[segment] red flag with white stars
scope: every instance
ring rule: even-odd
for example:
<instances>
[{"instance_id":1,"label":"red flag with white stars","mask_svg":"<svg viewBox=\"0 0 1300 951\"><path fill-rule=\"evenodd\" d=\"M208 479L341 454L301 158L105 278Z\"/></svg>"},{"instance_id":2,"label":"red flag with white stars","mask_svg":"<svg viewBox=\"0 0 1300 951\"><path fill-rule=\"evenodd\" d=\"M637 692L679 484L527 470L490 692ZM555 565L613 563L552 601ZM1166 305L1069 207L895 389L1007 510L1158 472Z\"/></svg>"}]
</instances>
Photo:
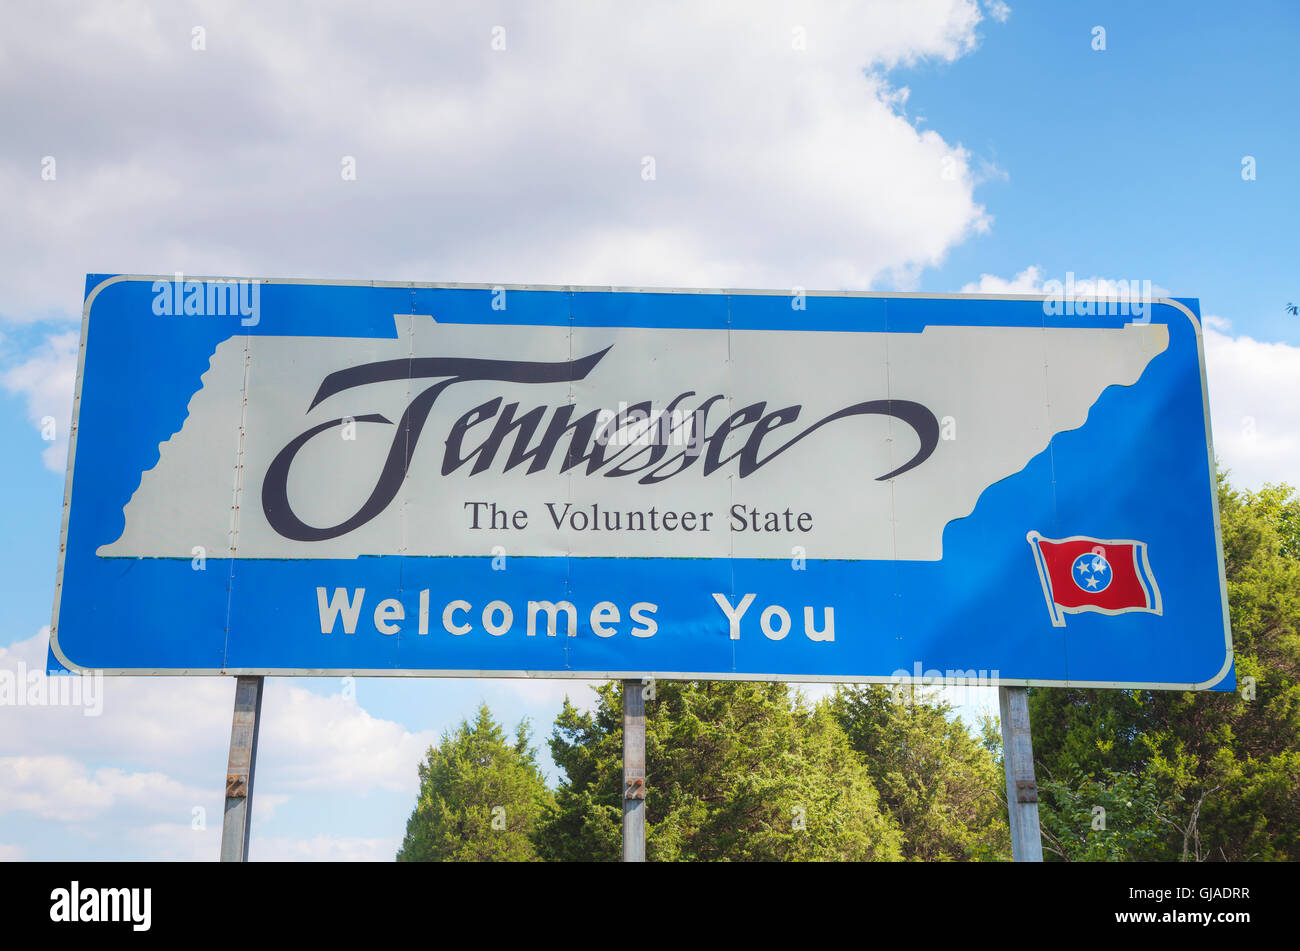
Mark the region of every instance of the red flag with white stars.
<instances>
[{"instance_id":1,"label":"red flag with white stars","mask_svg":"<svg viewBox=\"0 0 1300 951\"><path fill-rule=\"evenodd\" d=\"M1150 567L1146 544L1140 541L1103 539L1077 535L1062 539L1049 539L1032 530L1027 536L1033 550L1054 626L1065 626L1065 614L1093 612L1113 615L1132 612L1162 613L1160 594Z\"/></svg>"}]
</instances>

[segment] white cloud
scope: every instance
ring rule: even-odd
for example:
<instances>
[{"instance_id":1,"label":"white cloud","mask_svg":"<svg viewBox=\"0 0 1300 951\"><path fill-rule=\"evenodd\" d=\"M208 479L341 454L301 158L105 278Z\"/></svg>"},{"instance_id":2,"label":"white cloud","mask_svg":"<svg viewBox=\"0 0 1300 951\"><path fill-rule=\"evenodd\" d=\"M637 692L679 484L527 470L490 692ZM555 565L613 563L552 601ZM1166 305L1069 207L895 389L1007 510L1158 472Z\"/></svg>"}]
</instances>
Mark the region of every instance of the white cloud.
<instances>
[{"instance_id":1,"label":"white cloud","mask_svg":"<svg viewBox=\"0 0 1300 951\"><path fill-rule=\"evenodd\" d=\"M962 285L961 293L1038 295L1049 291L1078 299L1096 298L1105 299L1132 299L1136 297L1163 297L1171 295L1169 290L1149 280L1144 284L1140 279L1110 279L1096 276L1084 277L1068 272L1059 276L1045 275L1039 266L1032 265L1009 279L986 273L981 275L979 280ZM1058 290L1052 282L1062 286Z\"/></svg>"},{"instance_id":2,"label":"white cloud","mask_svg":"<svg viewBox=\"0 0 1300 951\"><path fill-rule=\"evenodd\" d=\"M203 791L183 784L161 772L131 772L114 768L89 769L82 763L63 755L0 757L0 813L21 809L40 817L67 822L92 822L109 812L173 814L182 811L188 813L192 805L205 799Z\"/></svg>"},{"instance_id":3,"label":"white cloud","mask_svg":"<svg viewBox=\"0 0 1300 951\"><path fill-rule=\"evenodd\" d=\"M219 677L106 677L102 679L101 716L86 716L82 706L18 706L5 708L6 731L0 735L0 755L39 756L53 749L78 757L110 759L134 764L169 763L193 766L195 775L222 775L229 739L234 679ZM338 694L323 696L296 685L292 678L268 678L263 701L263 725L258 751L276 763L286 792L312 785L348 784L353 790L414 788L416 763L437 736L431 731L412 733L396 722L373 717L362 707ZM49 628L44 628L33 637L0 650L0 669L43 678Z\"/></svg>"},{"instance_id":4,"label":"white cloud","mask_svg":"<svg viewBox=\"0 0 1300 951\"><path fill-rule=\"evenodd\" d=\"M194 764L196 756L210 764L195 771L199 776L211 768L213 776L223 772L233 703L233 682L227 678L105 678L100 679L98 688L89 683L83 696L96 702L78 706L12 706L2 710L6 729L0 732L0 756L42 756L53 750L84 760L101 759L123 767L149 771L167 763ZM43 628L32 637L0 649L0 670L44 678L49 628ZM101 715L86 716L86 706L101 705Z\"/></svg>"},{"instance_id":5,"label":"white cloud","mask_svg":"<svg viewBox=\"0 0 1300 951\"><path fill-rule=\"evenodd\" d=\"M190 827L195 807L205 809L207 826L220 830L233 689L231 678L107 678L102 679L102 715L87 717L83 706L10 705L2 709L4 728L0 733L0 814L22 812L75 827L85 835L105 826L132 838L138 830L153 829L152 838L132 839L129 849L158 849L140 856L165 858L212 857L216 847ZM376 717L340 695L320 696L285 678L269 678L265 690L255 802L255 827L265 824L279 808L294 808L296 797L341 787L360 797L372 790L393 790L415 798L418 782L416 766L436 737L433 731L412 732L396 722ZM0 675L43 678L48 628L33 637L0 650Z\"/></svg>"},{"instance_id":6,"label":"white cloud","mask_svg":"<svg viewBox=\"0 0 1300 951\"><path fill-rule=\"evenodd\" d=\"M142 824L132 827L131 836L142 849L144 854L159 861L213 861L220 853L221 829L221 814L219 806L215 814L209 809L203 816L203 824L196 826L194 821L188 822Z\"/></svg>"},{"instance_id":7,"label":"white cloud","mask_svg":"<svg viewBox=\"0 0 1300 951\"><path fill-rule=\"evenodd\" d=\"M413 734L397 723L372 717L364 708L338 694L327 698L289 685L275 691L267 690L263 703L263 725L258 754L274 765L278 787L292 791L346 788L358 794L371 787L410 792L413 802L418 785L416 765L438 737L432 730Z\"/></svg>"},{"instance_id":8,"label":"white cloud","mask_svg":"<svg viewBox=\"0 0 1300 951\"><path fill-rule=\"evenodd\" d=\"M11 393L21 395L26 400L28 417L45 438L52 436L49 446L42 451L42 459L47 469L60 474L65 473L80 337L76 330L48 335L42 345L27 355L23 361L0 374L0 383Z\"/></svg>"},{"instance_id":9,"label":"white cloud","mask_svg":"<svg viewBox=\"0 0 1300 951\"><path fill-rule=\"evenodd\" d=\"M987 0L985 7L989 16L1000 23L1005 23L1010 16L1012 11L1009 5L1003 0Z\"/></svg>"},{"instance_id":10,"label":"white cloud","mask_svg":"<svg viewBox=\"0 0 1300 951\"><path fill-rule=\"evenodd\" d=\"M990 220L973 193L972 157L937 131L920 131L899 113L906 91L890 87L881 71L926 59L949 62L975 49L981 13L976 0L917 0L862 5L749 3L449 5L423 18L404 3L322 3L300 11L268 5L203 6L119 4L110 18L67 2L16 9L0 46L0 87L9 131L0 144L0 188L8 197L0 247L10 265L0 279L8 319L79 312L83 270L568 283L864 287L885 280L908 281ZM207 50L190 49L194 23L205 25ZM55 157L57 179L42 181L40 157ZM343 157L356 157L357 180L341 179ZM505 50L492 50L493 26L505 26ZM655 180L642 179L646 156L654 158Z\"/></svg>"},{"instance_id":11,"label":"white cloud","mask_svg":"<svg viewBox=\"0 0 1300 951\"><path fill-rule=\"evenodd\" d=\"M255 836L249 844L249 857L253 861L392 861L401 843L401 839L344 837L334 837L318 834L310 839L291 839L279 837L264 838Z\"/></svg>"},{"instance_id":12,"label":"white cloud","mask_svg":"<svg viewBox=\"0 0 1300 951\"><path fill-rule=\"evenodd\" d=\"M1043 280L1040 268L1036 266L1030 266L1009 280L992 274L981 274L979 281L968 283L962 287L961 292L995 295L1002 294L1023 294L1028 295L1041 293Z\"/></svg>"},{"instance_id":13,"label":"white cloud","mask_svg":"<svg viewBox=\"0 0 1300 951\"><path fill-rule=\"evenodd\" d=\"M1215 450L1222 464L1230 470L1230 480L1235 487L1257 489L1266 482L1287 482L1294 486L1300 485L1300 435L1297 431L1296 411L1300 404L1300 348L1282 343L1259 342L1248 336L1230 336L1230 324L1220 318L1206 317L1204 338Z\"/></svg>"},{"instance_id":14,"label":"white cloud","mask_svg":"<svg viewBox=\"0 0 1300 951\"><path fill-rule=\"evenodd\" d=\"M594 688L606 681L590 680L537 678L496 678L485 681L491 686L493 697L508 695L521 698L531 706L541 706L560 710L566 697L574 707L582 711L591 711L595 709L597 698ZM492 700L488 700L490 708L496 706Z\"/></svg>"}]
</instances>

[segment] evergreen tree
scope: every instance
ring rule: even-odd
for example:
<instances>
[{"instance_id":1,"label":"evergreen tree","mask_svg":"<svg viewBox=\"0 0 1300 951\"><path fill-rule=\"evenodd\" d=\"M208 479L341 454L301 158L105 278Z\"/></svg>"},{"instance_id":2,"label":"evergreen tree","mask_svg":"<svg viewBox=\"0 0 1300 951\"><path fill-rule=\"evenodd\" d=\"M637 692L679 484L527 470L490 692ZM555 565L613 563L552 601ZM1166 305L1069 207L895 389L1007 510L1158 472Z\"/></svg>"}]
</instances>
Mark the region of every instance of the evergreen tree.
<instances>
[{"instance_id":1,"label":"evergreen tree","mask_svg":"<svg viewBox=\"0 0 1300 951\"><path fill-rule=\"evenodd\" d=\"M784 684L740 682L659 682L654 699L647 701L647 858L659 861L765 860L889 860L901 858L898 826L878 808L877 793L834 716L825 707L810 708ZM557 810L539 837L543 855L556 860L617 860L621 853L621 685L612 683L598 688L599 700L594 713L582 713L566 701L550 742L553 758L566 774L557 794Z\"/></svg>"},{"instance_id":2,"label":"evergreen tree","mask_svg":"<svg viewBox=\"0 0 1300 951\"><path fill-rule=\"evenodd\" d=\"M438 746L429 748L425 762L419 766L420 790L416 806L408 820L405 839L397 855L397 861L528 861L537 859L533 838L540 820L551 806L553 800L537 764L526 722L520 724L511 744L485 704L480 706L473 725L464 720L456 731L443 736Z\"/></svg>"},{"instance_id":3,"label":"evergreen tree","mask_svg":"<svg viewBox=\"0 0 1300 951\"><path fill-rule=\"evenodd\" d=\"M863 763L886 809L902 828L902 852L907 859L934 861L1010 858L1010 842L1006 814L1003 773L997 758L985 744L972 736L960 718L951 717L951 706L945 702L926 702L881 686L838 688L829 705Z\"/></svg>"}]
</instances>

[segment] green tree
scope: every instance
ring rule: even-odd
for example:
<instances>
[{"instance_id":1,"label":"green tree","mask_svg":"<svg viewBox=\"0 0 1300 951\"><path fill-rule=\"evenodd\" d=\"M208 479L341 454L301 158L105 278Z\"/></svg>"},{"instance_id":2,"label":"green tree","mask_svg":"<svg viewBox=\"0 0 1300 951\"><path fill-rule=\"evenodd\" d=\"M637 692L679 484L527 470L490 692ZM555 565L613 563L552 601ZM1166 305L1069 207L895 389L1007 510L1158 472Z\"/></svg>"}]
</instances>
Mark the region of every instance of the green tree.
<instances>
[{"instance_id":1,"label":"green tree","mask_svg":"<svg viewBox=\"0 0 1300 951\"><path fill-rule=\"evenodd\" d=\"M810 708L784 684L739 682L660 682L646 706L647 794L647 858L656 861L773 860L893 860L901 857L898 826L879 809L876 790L834 716L823 706ZM611 683L598 688L599 701L593 713L580 712L566 701L550 741L553 758L566 775L556 795L557 810L540 835L542 854L556 860L615 860L621 855L621 686Z\"/></svg>"},{"instance_id":2,"label":"green tree","mask_svg":"<svg viewBox=\"0 0 1300 951\"><path fill-rule=\"evenodd\" d=\"M1228 492L1229 497L1236 495L1233 507L1234 515L1240 509L1244 509L1261 520L1275 531L1277 540L1278 553L1284 557L1300 558L1300 497L1293 488L1286 483L1278 484L1266 484L1257 492L1245 491L1238 493Z\"/></svg>"},{"instance_id":3,"label":"green tree","mask_svg":"<svg viewBox=\"0 0 1300 951\"><path fill-rule=\"evenodd\" d=\"M838 688L829 706L864 764L886 810L901 825L903 854L908 859L935 861L1011 858L1001 767L992 750L971 735L960 718L953 718L947 702L929 702L879 686Z\"/></svg>"},{"instance_id":4,"label":"green tree","mask_svg":"<svg viewBox=\"0 0 1300 951\"><path fill-rule=\"evenodd\" d=\"M1063 779L1044 779L1039 782L1040 818L1044 855L1071 861L1124 861L1157 860L1163 857L1165 832L1160 818L1168 805L1161 801L1156 785L1149 776L1109 772L1103 779L1071 775Z\"/></svg>"},{"instance_id":5,"label":"green tree","mask_svg":"<svg viewBox=\"0 0 1300 951\"><path fill-rule=\"evenodd\" d=\"M1031 691L1035 754L1047 794L1040 806L1044 827L1060 838L1059 856L1070 860L1095 855L1075 802L1103 790L1129 790L1151 797L1150 805L1107 817L1107 830L1132 844L1122 848L1126 857L1177 860L1300 860L1300 500L1289 486L1266 486L1257 493L1235 491L1220 477L1219 498L1238 691L1234 693L1047 689Z\"/></svg>"},{"instance_id":6,"label":"green tree","mask_svg":"<svg viewBox=\"0 0 1300 951\"><path fill-rule=\"evenodd\" d=\"M444 734L438 746L429 748L425 762L419 765L420 788L418 801L408 821L404 841L397 855L397 861L528 861L538 859L533 839L540 821L552 805L552 797L539 770L526 721L520 724L512 744L485 704L480 706L473 724L463 721L454 733Z\"/></svg>"}]
</instances>

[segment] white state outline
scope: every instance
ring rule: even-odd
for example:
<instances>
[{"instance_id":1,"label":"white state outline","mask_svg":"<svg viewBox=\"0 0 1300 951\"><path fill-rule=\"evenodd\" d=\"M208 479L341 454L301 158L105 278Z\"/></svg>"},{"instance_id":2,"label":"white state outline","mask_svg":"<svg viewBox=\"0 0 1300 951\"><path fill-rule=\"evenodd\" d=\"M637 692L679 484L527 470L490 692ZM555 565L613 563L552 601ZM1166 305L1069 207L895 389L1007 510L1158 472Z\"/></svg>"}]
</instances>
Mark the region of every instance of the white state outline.
<instances>
[{"instance_id":1,"label":"white state outline","mask_svg":"<svg viewBox=\"0 0 1300 951\"><path fill-rule=\"evenodd\" d=\"M1032 529L1025 536L1034 551L1040 579L1053 617L1053 626L1064 627L1066 622L1059 614L1097 613L1113 616L1129 613L1149 613L1162 616L1162 601L1157 582L1150 568L1146 542L1130 539L1103 539L1085 535L1076 535L1058 539L1044 536ZM1114 546L1127 545L1133 547L1133 567L1149 606L1117 609L1106 609L1093 606L1065 607L1055 601L1050 581L1038 541L1056 544L1075 541L1095 542L1099 546ZM1092 593L1089 589L1080 588L1085 594ZM1141 563L1137 560L1141 552Z\"/></svg>"},{"instance_id":2,"label":"white state outline","mask_svg":"<svg viewBox=\"0 0 1300 951\"><path fill-rule=\"evenodd\" d=\"M50 650L61 664L71 672L98 672L111 676L299 676L452 677L459 678L593 680L659 679L807 683L898 683L897 676L816 675L806 674L780 676L729 672L695 672L640 670L592 671L467 670L463 669L416 670L351 668L85 668L70 660L60 647L57 637L88 326L94 302L103 289L120 282L175 282L175 273L168 275L116 274L104 278L86 296L83 308L60 537L55 596L50 633ZM1197 346L1210 491L1218 563L1225 648L1224 664L1213 678L1195 683L1057 680L1025 678L992 678L989 686L1045 686L1132 689L1207 690L1219 683L1232 667L1233 657L1216 474L1201 321L1184 305L1174 298L1155 298L1149 304L1169 306L1182 313L1193 327ZM431 289L632 293L788 296L789 291L768 289L638 287L571 285L458 283L294 278L236 278L211 275L185 275L187 281L239 280L264 284ZM949 294L906 292L804 291L805 297L1009 301L1044 301L1044 295L978 294Z\"/></svg>"}]
</instances>

